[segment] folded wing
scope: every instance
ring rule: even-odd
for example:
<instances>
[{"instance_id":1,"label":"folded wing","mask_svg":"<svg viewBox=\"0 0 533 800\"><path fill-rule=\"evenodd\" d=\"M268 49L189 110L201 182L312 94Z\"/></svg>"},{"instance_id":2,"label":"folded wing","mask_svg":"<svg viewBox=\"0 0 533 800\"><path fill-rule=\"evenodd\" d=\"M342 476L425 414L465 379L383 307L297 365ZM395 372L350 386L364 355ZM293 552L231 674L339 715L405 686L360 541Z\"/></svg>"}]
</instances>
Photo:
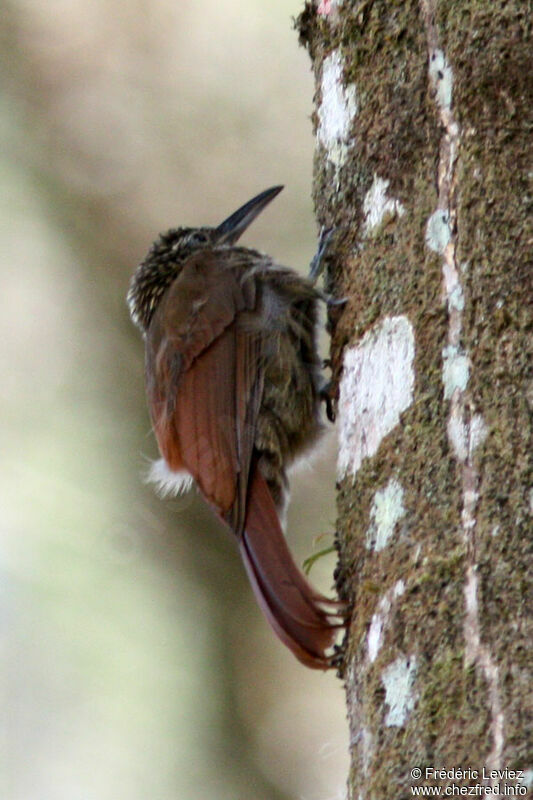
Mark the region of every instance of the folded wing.
<instances>
[{"instance_id":1,"label":"folded wing","mask_svg":"<svg viewBox=\"0 0 533 800\"><path fill-rule=\"evenodd\" d=\"M285 540L274 503L266 482L257 467L254 439L263 390L263 354L269 331L254 323L253 317L259 298L259 288L253 275L247 278L225 261L224 251L203 252L189 259L156 310L147 336L147 392L155 431L161 453L172 471L185 470L193 476L204 496L222 519L238 535L240 550L257 600L274 631L300 661L311 667L326 668L332 665L326 650L333 644L337 627L335 614L327 611L328 601L314 590L294 562Z\"/></svg>"}]
</instances>

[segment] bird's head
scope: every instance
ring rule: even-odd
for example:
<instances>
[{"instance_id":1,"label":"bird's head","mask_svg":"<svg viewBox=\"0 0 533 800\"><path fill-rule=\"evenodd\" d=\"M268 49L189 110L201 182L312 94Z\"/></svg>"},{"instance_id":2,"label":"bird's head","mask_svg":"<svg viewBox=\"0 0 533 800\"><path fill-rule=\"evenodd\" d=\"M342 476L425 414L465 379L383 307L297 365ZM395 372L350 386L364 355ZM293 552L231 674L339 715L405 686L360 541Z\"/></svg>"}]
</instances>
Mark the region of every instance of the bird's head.
<instances>
[{"instance_id":1,"label":"bird's head","mask_svg":"<svg viewBox=\"0 0 533 800\"><path fill-rule=\"evenodd\" d=\"M154 312L164 293L179 273L185 261L194 253L202 249L215 249L233 246L248 227L272 199L282 190L283 186L275 186L264 191L246 203L216 227L182 228L171 229L161 234L152 245L147 255L136 270L130 283L127 299L132 319L142 332L146 332Z\"/></svg>"}]
</instances>

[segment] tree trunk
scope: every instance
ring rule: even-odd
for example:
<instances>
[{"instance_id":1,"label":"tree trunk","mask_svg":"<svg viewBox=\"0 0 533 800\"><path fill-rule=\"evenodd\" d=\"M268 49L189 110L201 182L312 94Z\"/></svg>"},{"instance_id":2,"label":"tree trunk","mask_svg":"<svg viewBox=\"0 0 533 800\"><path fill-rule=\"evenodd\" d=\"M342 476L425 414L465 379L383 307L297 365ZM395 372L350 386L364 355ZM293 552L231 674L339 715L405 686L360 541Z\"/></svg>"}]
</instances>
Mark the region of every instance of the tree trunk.
<instances>
[{"instance_id":1,"label":"tree trunk","mask_svg":"<svg viewBox=\"0 0 533 800\"><path fill-rule=\"evenodd\" d=\"M531 761L527 708L531 691L527 655L531 640L527 572L533 500L528 452L533 386L531 375L531 281L527 255L533 236L528 228L527 151L532 108L530 10L525 0L427 0L338 2L322 0L318 8L308 3L298 21L299 35L311 54L317 85L314 121L317 137L314 186L318 222L335 230L329 253L328 288L348 302L332 310L332 369L338 388L338 484L339 592L353 604L342 672L346 687L352 763L348 797L388 800L411 797L425 786L439 787L441 795L525 796Z\"/></svg>"}]
</instances>

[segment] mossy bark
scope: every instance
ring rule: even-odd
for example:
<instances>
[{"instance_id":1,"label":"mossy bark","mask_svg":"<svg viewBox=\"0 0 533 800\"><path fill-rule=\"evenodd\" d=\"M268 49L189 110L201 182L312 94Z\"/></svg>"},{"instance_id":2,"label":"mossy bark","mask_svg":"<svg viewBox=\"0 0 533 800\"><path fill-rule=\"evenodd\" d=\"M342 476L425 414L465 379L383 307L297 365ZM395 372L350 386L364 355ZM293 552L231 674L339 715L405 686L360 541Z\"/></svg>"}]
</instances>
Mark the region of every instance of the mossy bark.
<instances>
[{"instance_id":1,"label":"mossy bark","mask_svg":"<svg viewBox=\"0 0 533 800\"><path fill-rule=\"evenodd\" d=\"M352 3L331 1L305 7L297 22L301 41L309 50L316 78L314 125L317 133L314 190L318 224L335 230L328 256L327 287L349 302L331 311L333 377L342 386L347 351L357 351L361 338L387 318L407 318L415 335L413 398L373 455L340 472L338 487L339 592L353 604L341 676L345 679L351 735L350 798L408 798L419 784L492 787L493 796L504 796L506 783L525 796L517 776L486 777L490 770L528 770L532 757L527 707L531 691L531 585L526 582L532 523L530 439L533 386L531 371L531 201L527 186L533 99L529 4L521 0L364 0ZM375 547L369 531L379 523L375 496L392 482L401 487L401 513L392 516L393 533L382 550ZM435 777L425 768L470 769L472 774ZM333 62L341 65L341 81L324 77Z\"/></svg>"}]
</instances>

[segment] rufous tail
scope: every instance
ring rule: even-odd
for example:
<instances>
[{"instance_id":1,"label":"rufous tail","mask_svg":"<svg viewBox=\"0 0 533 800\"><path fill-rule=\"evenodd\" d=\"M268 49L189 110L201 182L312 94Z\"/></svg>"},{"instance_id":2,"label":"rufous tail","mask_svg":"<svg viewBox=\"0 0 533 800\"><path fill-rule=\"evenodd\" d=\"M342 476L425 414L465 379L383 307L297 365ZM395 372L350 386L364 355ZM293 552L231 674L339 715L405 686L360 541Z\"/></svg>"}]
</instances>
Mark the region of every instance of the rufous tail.
<instances>
[{"instance_id":1,"label":"rufous tail","mask_svg":"<svg viewBox=\"0 0 533 800\"><path fill-rule=\"evenodd\" d=\"M335 611L326 610L338 605L317 592L307 580L295 563L286 542L274 502L264 478L256 468L251 475L244 528L240 543L240 550L253 589L261 609L276 634L301 662L311 668L326 669L332 666L331 655L326 652L334 643L337 630L342 626Z\"/></svg>"}]
</instances>

